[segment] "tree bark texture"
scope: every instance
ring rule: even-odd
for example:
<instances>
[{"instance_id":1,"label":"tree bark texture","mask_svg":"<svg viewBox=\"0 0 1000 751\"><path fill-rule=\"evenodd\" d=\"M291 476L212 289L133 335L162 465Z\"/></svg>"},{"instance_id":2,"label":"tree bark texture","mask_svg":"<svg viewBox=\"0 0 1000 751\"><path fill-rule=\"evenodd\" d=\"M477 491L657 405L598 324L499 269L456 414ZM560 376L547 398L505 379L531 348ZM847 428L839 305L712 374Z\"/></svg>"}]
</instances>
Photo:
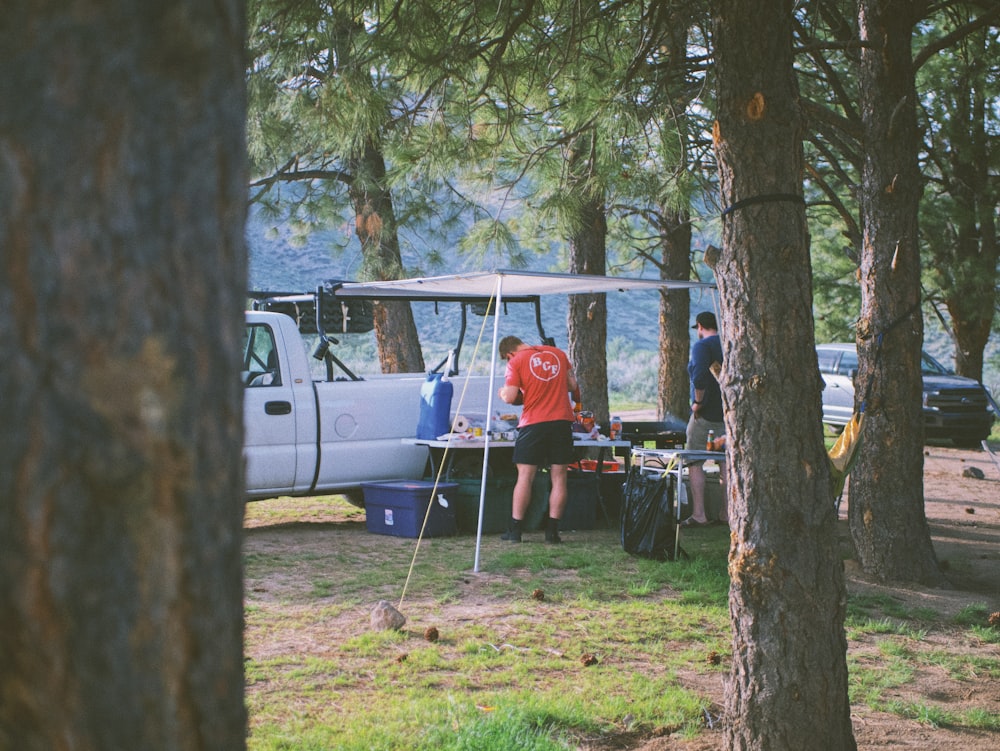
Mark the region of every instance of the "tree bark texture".
<instances>
[{"instance_id":1,"label":"tree bark texture","mask_svg":"<svg viewBox=\"0 0 1000 751\"><path fill-rule=\"evenodd\" d=\"M398 239L398 226L391 192L387 185L385 157L377 134L369 133L360 136L346 160L349 175L348 191L355 215L355 229L362 251L363 276L367 280L392 280L402 278L404 274ZM381 369L385 373L422 372L425 367L412 310L408 302L389 301L374 303L374 330ZM357 40L366 36L366 31L361 21L343 9L335 9L332 40L338 65L336 73L348 86L355 87L358 92L369 92L374 86L367 56L354 54Z\"/></svg>"},{"instance_id":2,"label":"tree bark texture","mask_svg":"<svg viewBox=\"0 0 1000 751\"><path fill-rule=\"evenodd\" d=\"M592 176L596 145L595 135L585 132L572 141L568 150L569 191L578 199L567 222L570 227L569 246L569 271L574 274L605 275L607 226L603 191L594 185ZM593 412L596 422L604 427L610 424L608 396L607 349L607 306L605 293L569 295L567 318L568 355L576 373L585 409Z\"/></svg>"},{"instance_id":3,"label":"tree bark texture","mask_svg":"<svg viewBox=\"0 0 1000 751\"><path fill-rule=\"evenodd\" d=\"M689 416L690 396L687 366L691 341L690 318L690 294L688 290L669 290L661 292L659 307L659 374L657 413L661 420L670 414L685 422ZM661 213L663 220L660 230L662 252L660 274L661 279L688 280L691 274L691 239L692 235L689 211L665 209Z\"/></svg>"},{"instance_id":4,"label":"tree bark texture","mask_svg":"<svg viewBox=\"0 0 1000 751\"><path fill-rule=\"evenodd\" d=\"M657 413L660 420L672 415L681 420L688 420L690 408L690 386L687 367L691 343L690 316L690 292L686 290L665 290L661 292L659 307L659 341ZM666 50L669 63L666 71L664 99L670 100L670 111L677 113L671 124L677 131L677 149L675 160L664 165L666 174L682 175L698 171L690 164L689 143L692 139L686 114L692 101L692 90L687 81L689 31L696 24L693 17L698 11L685 6L671 7L663 3L663 24L656 31L660 36L660 43ZM659 267L661 279L689 280L692 272L691 246L692 232L687 190L682 190L683 199L675 196L674 203L661 205L659 231L661 254Z\"/></svg>"},{"instance_id":5,"label":"tree bark texture","mask_svg":"<svg viewBox=\"0 0 1000 751\"><path fill-rule=\"evenodd\" d=\"M386 172L384 156L373 141L368 139L360 158L352 160L352 171L355 176L349 190L355 213L356 233L361 244L366 278L373 280L392 280L404 277L397 231L397 224L390 191L386 187ZM425 367L412 310L408 302L388 301L375 303L374 319L376 342L383 373L422 372Z\"/></svg>"},{"instance_id":6,"label":"tree bark texture","mask_svg":"<svg viewBox=\"0 0 1000 751\"><path fill-rule=\"evenodd\" d=\"M721 330L724 352L722 386L729 446L727 450L733 536L730 554L730 608L733 632L733 662L726 690L726 749L800 750L805 749L854 749L847 689L846 640L843 628L846 598L842 566L836 545L835 514L821 423L821 385L814 348L809 247L802 193L802 126L792 54L792 0L717 0L712 7L718 81L718 118L714 132L723 207L723 249L715 271L721 294Z\"/></svg>"},{"instance_id":7,"label":"tree bark texture","mask_svg":"<svg viewBox=\"0 0 1000 751\"><path fill-rule=\"evenodd\" d=\"M922 186L917 160L916 96L910 47L914 20L919 18L921 3L908 0L860 0L859 27L863 44L859 75L865 148L860 201L864 238L861 262L862 308L857 330L859 357L856 397L864 406L863 449L852 473L849 518L852 536L863 570L880 579L939 583L941 579L924 510L922 388L920 360L923 332L920 304L920 265L917 216Z\"/></svg>"},{"instance_id":8,"label":"tree bark texture","mask_svg":"<svg viewBox=\"0 0 1000 751\"><path fill-rule=\"evenodd\" d=\"M577 375L585 410L593 411L597 424L604 426L610 425L608 394L607 350L607 311L606 294L569 294L567 319L568 355ZM606 221L603 204L590 200L581 208L581 221L570 239L570 273L596 275L604 275L606 271Z\"/></svg>"},{"instance_id":9,"label":"tree bark texture","mask_svg":"<svg viewBox=\"0 0 1000 751\"><path fill-rule=\"evenodd\" d=\"M954 368L958 374L982 381L985 349L992 331L992 323L1000 296L998 292L998 262L1000 258L996 219L1000 205L1000 193L993 188L995 168L990 158L990 142L996 137L986 132L986 97L981 90L974 88L970 96L963 85L955 98L957 104L953 116L956 123L967 125L968 133L955 128L952 148L946 160L951 173L943 181L956 207L951 222L954 226L953 246L931 247L936 273L946 280L942 285L956 344ZM982 85L978 80L973 86Z\"/></svg>"},{"instance_id":10,"label":"tree bark texture","mask_svg":"<svg viewBox=\"0 0 1000 751\"><path fill-rule=\"evenodd\" d=\"M242 392L237 375L246 284L244 233L246 195L244 74L245 8L241 2L70 0L62 3L16 3L0 23L0 62L7 73L7 102L0 112L0 336L5 346L0 378L6 425L0 436L0 748L27 751L138 749L239 749L245 746L242 640Z\"/></svg>"}]
</instances>

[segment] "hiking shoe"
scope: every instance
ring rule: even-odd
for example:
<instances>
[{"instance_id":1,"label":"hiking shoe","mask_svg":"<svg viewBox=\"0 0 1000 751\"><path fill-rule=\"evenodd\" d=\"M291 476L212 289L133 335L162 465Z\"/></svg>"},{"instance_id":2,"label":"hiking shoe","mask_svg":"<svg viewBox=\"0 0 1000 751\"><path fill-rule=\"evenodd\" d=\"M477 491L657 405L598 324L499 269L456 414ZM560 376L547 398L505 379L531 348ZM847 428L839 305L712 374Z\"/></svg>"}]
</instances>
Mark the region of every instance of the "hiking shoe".
<instances>
[{"instance_id":1,"label":"hiking shoe","mask_svg":"<svg viewBox=\"0 0 1000 751\"><path fill-rule=\"evenodd\" d=\"M522 542L522 535L520 530L509 530L500 536L502 540L511 542L518 543Z\"/></svg>"},{"instance_id":2,"label":"hiking shoe","mask_svg":"<svg viewBox=\"0 0 1000 751\"><path fill-rule=\"evenodd\" d=\"M558 544L562 542L562 538L560 536L558 532L551 532L547 531L545 535L545 542L551 544Z\"/></svg>"}]
</instances>

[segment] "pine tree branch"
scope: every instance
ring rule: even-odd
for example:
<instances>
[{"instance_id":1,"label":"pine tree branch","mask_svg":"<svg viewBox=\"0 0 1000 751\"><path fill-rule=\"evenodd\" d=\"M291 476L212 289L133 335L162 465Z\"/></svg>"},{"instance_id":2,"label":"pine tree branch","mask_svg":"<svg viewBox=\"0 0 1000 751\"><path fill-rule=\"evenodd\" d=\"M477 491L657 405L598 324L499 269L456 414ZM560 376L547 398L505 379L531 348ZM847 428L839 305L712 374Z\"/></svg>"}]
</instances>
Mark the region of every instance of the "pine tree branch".
<instances>
[{"instance_id":1,"label":"pine tree branch","mask_svg":"<svg viewBox=\"0 0 1000 751\"><path fill-rule=\"evenodd\" d=\"M981 16L958 28L925 47L913 58L913 70L917 71L925 63L942 50L946 49L979 29L995 25L1000 19L1000 3L987 10Z\"/></svg>"}]
</instances>

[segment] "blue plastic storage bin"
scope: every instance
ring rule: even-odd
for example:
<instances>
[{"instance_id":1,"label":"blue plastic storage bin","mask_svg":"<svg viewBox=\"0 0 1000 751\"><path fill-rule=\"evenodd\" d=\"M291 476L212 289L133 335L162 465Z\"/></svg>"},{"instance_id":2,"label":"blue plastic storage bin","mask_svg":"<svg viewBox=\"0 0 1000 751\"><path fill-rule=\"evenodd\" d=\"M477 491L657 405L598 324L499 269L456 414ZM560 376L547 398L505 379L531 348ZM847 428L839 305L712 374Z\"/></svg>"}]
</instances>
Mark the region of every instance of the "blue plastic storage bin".
<instances>
[{"instance_id":1,"label":"blue plastic storage bin","mask_svg":"<svg viewBox=\"0 0 1000 751\"><path fill-rule=\"evenodd\" d=\"M391 480L362 483L366 515L366 528L372 533L414 538L419 537L429 503L431 507L424 533L425 537L456 535L455 501L457 497L457 483L447 482L439 483L434 494L434 482L422 480ZM444 497L447 507L439 501L439 495Z\"/></svg>"}]
</instances>

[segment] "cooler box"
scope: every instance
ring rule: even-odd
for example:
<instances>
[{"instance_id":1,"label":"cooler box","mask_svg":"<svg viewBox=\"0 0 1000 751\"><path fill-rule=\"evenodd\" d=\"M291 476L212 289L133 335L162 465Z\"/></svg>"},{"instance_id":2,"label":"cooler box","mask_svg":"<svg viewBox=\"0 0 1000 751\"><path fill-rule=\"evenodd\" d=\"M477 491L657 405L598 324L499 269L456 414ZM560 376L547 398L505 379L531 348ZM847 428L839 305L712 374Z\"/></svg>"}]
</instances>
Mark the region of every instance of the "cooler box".
<instances>
[{"instance_id":1,"label":"cooler box","mask_svg":"<svg viewBox=\"0 0 1000 751\"><path fill-rule=\"evenodd\" d=\"M568 497L559 528L569 530L590 530L595 528L599 491L597 477L595 472L572 471L568 472Z\"/></svg>"},{"instance_id":2,"label":"cooler box","mask_svg":"<svg viewBox=\"0 0 1000 751\"><path fill-rule=\"evenodd\" d=\"M595 529L598 499L598 485L596 473L570 470L568 474L567 500L560 523L560 530L588 530ZM525 529L530 530L544 529L548 512L548 497L551 484L548 472L538 471L532 489L532 499L526 518Z\"/></svg>"},{"instance_id":3,"label":"cooler box","mask_svg":"<svg viewBox=\"0 0 1000 751\"><path fill-rule=\"evenodd\" d=\"M452 482L440 482L433 497L434 483L426 480L391 480L362 483L366 515L366 526L369 532L404 537L415 538L419 537L429 503L431 507L424 533L425 537L456 535L455 503L457 484ZM443 496L447 504L447 508L439 502L438 496Z\"/></svg>"},{"instance_id":4,"label":"cooler box","mask_svg":"<svg viewBox=\"0 0 1000 751\"><path fill-rule=\"evenodd\" d=\"M487 477L483 516L483 534L490 534L503 532L507 530L511 516L513 490L516 478L513 476ZM476 533L478 525L481 478L457 478L452 481L457 487L454 504L457 527L460 533Z\"/></svg>"},{"instance_id":5,"label":"cooler box","mask_svg":"<svg viewBox=\"0 0 1000 751\"><path fill-rule=\"evenodd\" d=\"M603 471L599 477L601 497L604 505L604 509L608 516L608 521L616 527L620 519L623 502L623 491L625 482L628 474L624 470L618 471Z\"/></svg>"}]
</instances>

